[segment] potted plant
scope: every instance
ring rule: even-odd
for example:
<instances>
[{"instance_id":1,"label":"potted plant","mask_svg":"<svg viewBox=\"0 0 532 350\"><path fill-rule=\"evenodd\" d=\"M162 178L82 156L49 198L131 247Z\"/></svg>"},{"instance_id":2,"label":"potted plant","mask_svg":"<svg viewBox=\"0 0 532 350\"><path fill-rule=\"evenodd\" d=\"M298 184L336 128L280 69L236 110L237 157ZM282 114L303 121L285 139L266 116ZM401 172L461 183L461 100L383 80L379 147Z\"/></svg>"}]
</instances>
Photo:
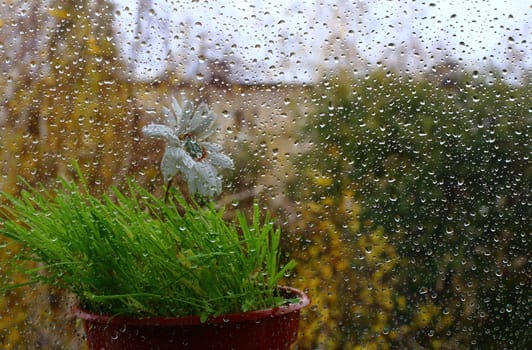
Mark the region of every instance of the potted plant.
<instances>
[{"instance_id":1,"label":"potted plant","mask_svg":"<svg viewBox=\"0 0 532 350\"><path fill-rule=\"evenodd\" d=\"M63 288L78 296L74 314L83 321L90 349L288 349L297 337L300 309L310 303L308 298L302 291L278 285L282 277L294 267L293 260L281 267L279 261L280 232L255 202L251 221L239 212L231 223L224 219L224 211L215 207L212 197L222 191L218 168L232 168L233 163L220 146L205 140L212 132L215 116L204 103L198 106L186 101L182 108L174 98L169 109L164 108L167 124L151 124L144 128L145 135L166 140L167 146L160 166L167 191L162 199L132 181L123 190L115 187L102 196L91 195L78 167L78 181L60 179L54 188L26 185L18 197L3 193L0 233L22 245L23 249L12 261L12 266L20 268L29 278L29 283L44 283ZM179 172L187 182L189 196L185 196L170 184ZM39 264L24 268L26 260ZM3 285L3 291L21 285Z\"/></svg>"}]
</instances>

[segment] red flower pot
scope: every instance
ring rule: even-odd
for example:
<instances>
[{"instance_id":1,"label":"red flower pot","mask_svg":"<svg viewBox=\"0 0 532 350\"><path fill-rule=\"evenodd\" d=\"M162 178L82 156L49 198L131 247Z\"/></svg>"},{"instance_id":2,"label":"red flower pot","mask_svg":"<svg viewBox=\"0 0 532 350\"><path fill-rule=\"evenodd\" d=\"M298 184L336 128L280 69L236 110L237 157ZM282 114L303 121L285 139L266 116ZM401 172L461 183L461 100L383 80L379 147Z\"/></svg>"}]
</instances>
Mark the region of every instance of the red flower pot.
<instances>
[{"instance_id":1,"label":"red flower pot","mask_svg":"<svg viewBox=\"0 0 532 350\"><path fill-rule=\"evenodd\" d=\"M229 314L212 318L201 324L199 316L176 317L161 317L139 318L99 315L80 309L75 310L75 315L83 321L90 350L109 350L182 349L251 350L276 350L289 349L297 338L299 323L299 310L310 303L309 299L302 291L288 287L280 287L281 293L288 298L299 298L299 302L268 309L249 312Z\"/></svg>"}]
</instances>

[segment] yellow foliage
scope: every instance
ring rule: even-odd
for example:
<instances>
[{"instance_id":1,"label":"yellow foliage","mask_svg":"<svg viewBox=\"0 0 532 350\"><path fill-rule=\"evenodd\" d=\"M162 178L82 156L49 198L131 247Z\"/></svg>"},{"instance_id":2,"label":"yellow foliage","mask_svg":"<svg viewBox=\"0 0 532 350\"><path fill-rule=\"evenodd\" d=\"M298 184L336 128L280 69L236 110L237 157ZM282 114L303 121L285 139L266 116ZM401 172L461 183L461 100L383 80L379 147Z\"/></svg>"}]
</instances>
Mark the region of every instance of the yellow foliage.
<instances>
[{"instance_id":1,"label":"yellow foliage","mask_svg":"<svg viewBox=\"0 0 532 350\"><path fill-rule=\"evenodd\" d=\"M391 311L393 309L394 305L392 297L392 292L391 288L383 287L377 291L378 295L377 299L380 305L383 309L387 311Z\"/></svg>"},{"instance_id":2,"label":"yellow foliage","mask_svg":"<svg viewBox=\"0 0 532 350\"><path fill-rule=\"evenodd\" d=\"M297 345L301 348L348 349L391 349L414 336L416 331L428 325L433 325L439 314L439 310L432 304L425 304L418 308L415 314L410 313L417 305L408 305L406 296L397 294L393 273L401 262L395 249L388 241L386 234L382 228L364 231L361 228L370 227L372 223L361 223L358 217L361 209L350 190L345 190L342 194L335 196L325 196L318 200L301 203L302 208L308 208L295 225L300 230L304 230L307 244L301 251L301 262L296 273L301 279L302 286L307 287L314 302L314 309L301 324L302 333ZM405 313L404 322L398 324L393 315L397 312ZM354 321L344 325L346 318Z\"/></svg>"},{"instance_id":3,"label":"yellow foliage","mask_svg":"<svg viewBox=\"0 0 532 350\"><path fill-rule=\"evenodd\" d=\"M350 220L348 226L351 231L355 232L359 231L360 227L360 221L355 219L354 220Z\"/></svg>"},{"instance_id":4,"label":"yellow foliage","mask_svg":"<svg viewBox=\"0 0 532 350\"><path fill-rule=\"evenodd\" d=\"M86 41L88 49L91 54L98 54L102 53L102 50L100 48L96 39L92 34Z\"/></svg>"},{"instance_id":5,"label":"yellow foliage","mask_svg":"<svg viewBox=\"0 0 532 350\"><path fill-rule=\"evenodd\" d=\"M387 322L388 320L386 316L382 313L377 313L375 323L374 322L371 328L371 331L375 333L380 333L384 331L387 326Z\"/></svg>"},{"instance_id":6,"label":"yellow foliage","mask_svg":"<svg viewBox=\"0 0 532 350\"><path fill-rule=\"evenodd\" d=\"M346 258L342 258L338 260L336 264L336 269L339 271L344 271L348 269L349 269L350 264L350 260Z\"/></svg>"},{"instance_id":7,"label":"yellow foliage","mask_svg":"<svg viewBox=\"0 0 532 350\"><path fill-rule=\"evenodd\" d=\"M433 304L425 304L423 305L419 305L417 311L414 316L414 322L415 326L420 328L429 326L435 316L439 315L440 311L440 308Z\"/></svg>"},{"instance_id":8,"label":"yellow foliage","mask_svg":"<svg viewBox=\"0 0 532 350\"><path fill-rule=\"evenodd\" d=\"M63 9L57 8L49 8L48 11L49 14L54 17L58 19L65 19L69 17L70 17L70 13L67 11Z\"/></svg>"},{"instance_id":9,"label":"yellow foliage","mask_svg":"<svg viewBox=\"0 0 532 350\"><path fill-rule=\"evenodd\" d=\"M322 200L322 204L326 206L331 206L335 205L335 203L334 198L330 197L327 197Z\"/></svg>"},{"instance_id":10,"label":"yellow foliage","mask_svg":"<svg viewBox=\"0 0 532 350\"><path fill-rule=\"evenodd\" d=\"M333 275L333 271L332 267L328 264L322 264L320 268L321 276L326 280L328 280L332 279Z\"/></svg>"},{"instance_id":11,"label":"yellow foliage","mask_svg":"<svg viewBox=\"0 0 532 350\"><path fill-rule=\"evenodd\" d=\"M331 185L333 183L333 179L331 177L323 176L318 176L314 178L314 183L318 186L326 187Z\"/></svg>"},{"instance_id":12,"label":"yellow foliage","mask_svg":"<svg viewBox=\"0 0 532 350\"><path fill-rule=\"evenodd\" d=\"M438 339L433 339L431 343L432 349L437 350L441 349L443 345L443 343L442 341Z\"/></svg>"},{"instance_id":13,"label":"yellow foliage","mask_svg":"<svg viewBox=\"0 0 532 350\"><path fill-rule=\"evenodd\" d=\"M448 314L441 316L435 328L436 330L441 331L453 325L455 321L453 316L449 315L451 314Z\"/></svg>"},{"instance_id":14,"label":"yellow foliage","mask_svg":"<svg viewBox=\"0 0 532 350\"><path fill-rule=\"evenodd\" d=\"M388 338L393 341L394 340L398 339L402 334L399 330L395 329L391 330L390 330L388 334Z\"/></svg>"},{"instance_id":15,"label":"yellow foliage","mask_svg":"<svg viewBox=\"0 0 532 350\"><path fill-rule=\"evenodd\" d=\"M396 299L396 303L399 310L406 310L407 305L406 300L407 299L403 296L398 296Z\"/></svg>"},{"instance_id":16,"label":"yellow foliage","mask_svg":"<svg viewBox=\"0 0 532 350\"><path fill-rule=\"evenodd\" d=\"M15 329L11 330L7 337L6 336L5 343L6 349L16 349L18 344L22 341L23 338L20 332L16 327Z\"/></svg>"}]
</instances>

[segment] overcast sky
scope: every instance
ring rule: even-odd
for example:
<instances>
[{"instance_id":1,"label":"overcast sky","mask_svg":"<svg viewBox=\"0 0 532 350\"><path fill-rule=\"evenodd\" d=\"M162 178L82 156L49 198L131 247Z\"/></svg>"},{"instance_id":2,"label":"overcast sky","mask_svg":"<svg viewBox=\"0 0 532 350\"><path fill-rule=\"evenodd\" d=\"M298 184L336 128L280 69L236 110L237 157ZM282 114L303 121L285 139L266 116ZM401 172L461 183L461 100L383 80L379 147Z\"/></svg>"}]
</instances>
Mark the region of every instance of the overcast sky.
<instances>
[{"instance_id":1,"label":"overcast sky","mask_svg":"<svg viewBox=\"0 0 532 350\"><path fill-rule=\"evenodd\" d=\"M482 0L365 1L284 1L280 0L260 1L154 1L142 18L139 27L137 19L138 6L124 0L116 0L118 27L126 56L132 56L136 50L139 61L135 64L137 74L149 77L159 74L167 67L189 77L205 66L197 56L222 59L235 63L234 69L240 80L263 81L307 81L316 79L323 70L341 65L356 69L382 61L386 64L406 67L414 71L426 69L448 58L457 60L468 69L479 69L493 64L517 73L530 69L532 62L530 39L531 4L526 0ZM135 45L133 37L140 28L144 45Z\"/></svg>"}]
</instances>

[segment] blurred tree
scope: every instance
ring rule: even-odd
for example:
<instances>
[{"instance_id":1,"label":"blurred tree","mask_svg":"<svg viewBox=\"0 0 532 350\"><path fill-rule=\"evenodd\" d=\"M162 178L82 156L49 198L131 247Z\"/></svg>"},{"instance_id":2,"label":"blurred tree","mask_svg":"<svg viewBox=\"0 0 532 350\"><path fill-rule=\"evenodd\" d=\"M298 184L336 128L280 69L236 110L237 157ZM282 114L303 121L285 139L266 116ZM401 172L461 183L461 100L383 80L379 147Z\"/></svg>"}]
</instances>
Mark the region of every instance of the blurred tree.
<instances>
[{"instance_id":1,"label":"blurred tree","mask_svg":"<svg viewBox=\"0 0 532 350\"><path fill-rule=\"evenodd\" d=\"M135 151L134 142L138 133L138 119L130 84L125 84L124 73L113 42L112 9L106 0L92 1L70 1L52 2L50 7L42 6L41 2L32 2L30 13L33 18L20 33L29 33L30 38L18 39L25 45L29 45L32 49L19 52L24 57L20 61L30 63L17 65L17 76L13 77L10 88L12 92L4 102L5 113L3 143L10 146L3 151L5 185L15 184L16 175L21 175L30 181L52 179L59 174L64 174L68 165L76 158L96 172L90 179L94 182L97 177L104 187L111 183L114 175L131 161L130 154ZM34 30L29 30L34 21L41 25ZM11 51L5 50L2 54L9 55Z\"/></svg>"},{"instance_id":2,"label":"blurred tree","mask_svg":"<svg viewBox=\"0 0 532 350\"><path fill-rule=\"evenodd\" d=\"M530 207L531 174L530 169L529 117L530 95L527 87L509 86L499 81L491 83L466 75L453 77L453 88L429 81L378 70L362 80L350 79L347 73L327 81L315 95L321 106L310 118L307 131L313 149L296 163L299 179L292 190L299 202L314 209L314 215L301 215L304 238L299 260L314 262L314 269L306 264L300 272L303 280L320 281L312 293L326 311L316 311L320 326L316 329L327 329L326 338L334 344L325 348L350 348L358 344L374 348L411 348L416 344L429 348L525 348L530 340L527 317L531 313L526 291L531 287L527 256L531 246L525 229L532 227ZM321 346L311 333L308 346Z\"/></svg>"},{"instance_id":3,"label":"blurred tree","mask_svg":"<svg viewBox=\"0 0 532 350\"><path fill-rule=\"evenodd\" d=\"M4 97L0 111L0 156L2 160L2 189L14 193L18 191L17 177L21 176L31 183L53 181L59 175L70 175L70 167L75 159L81 165L95 191L106 189L112 182L118 182L128 173L138 173L143 152L138 146L140 117L132 84L122 64L113 40L113 9L111 3L105 0L63 1L20 1L2 5L5 21L0 29L2 65L0 84ZM73 320L66 315L67 308L57 291L31 293L26 290L11 293L0 301L3 306L0 342L5 349L29 347L57 348L70 344L74 348L77 340L73 338ZM1 270L4 279L9 278Z\"/></svg>"}]
</instances>

